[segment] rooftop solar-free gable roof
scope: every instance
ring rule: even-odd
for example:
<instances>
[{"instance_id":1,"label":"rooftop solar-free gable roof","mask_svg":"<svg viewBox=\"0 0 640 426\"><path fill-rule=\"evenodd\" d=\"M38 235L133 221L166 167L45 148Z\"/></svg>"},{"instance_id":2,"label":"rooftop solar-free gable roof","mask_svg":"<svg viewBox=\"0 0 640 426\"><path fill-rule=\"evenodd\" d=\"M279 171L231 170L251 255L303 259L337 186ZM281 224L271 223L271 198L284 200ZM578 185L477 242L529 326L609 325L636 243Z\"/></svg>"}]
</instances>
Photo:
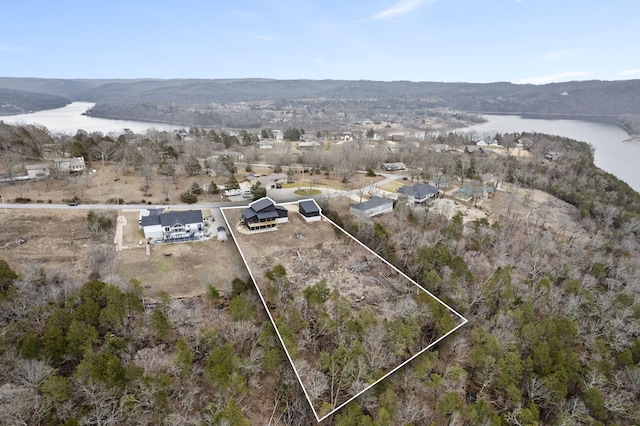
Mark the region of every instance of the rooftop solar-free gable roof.
<instances>
[{"instance_id":1,"label":"rooftop solar-free gable roof","mask_svg":"<svg viewBox=\"0 0 640 426\"><path fill-rule=\"evenodd\" d=\"M269 198L270 197L264 197L260 199L253 202L249 204L249 207L253 210L257 212L261 211L275 205L274 201Z\"/></svg>"},{"instance_id":2,"label":"rooftop solar-free gable roof","mask_svg":"<svg viewBox=\"0 0 640 426\"><path fill-rule=\"evenodd\" d=\"M299 202L299 209L305 212L306 213L320 213L321 209L320 208L315 201L315 200L310 199L312 200L303 200Z\"/></svg>"},{"instance_id":3,"label":"rooftop solar-free gable roof","mask_svg":"<svg viewBox=\"0 0 640 426\"><path fill-rule=\"evenodd\" d=\"M365 211L374 208L393 203L393 201L385 198L379 197L374 197L369 200L358 204L351 205L350 207L359 210Z\"/></svg>"},{"instance_id":4,"label":"rooftop solar-free gable roof","mask_svg":"<svg viewBox=\"0 0 640 426\"><path fill-rule=\"evenodd\" d=\"M165 227L167 226L171 227L177 224L184 224L199 223L203 221L202 214L201 210L190 210L188 211L172 211L165 213L160 216L160 221L161 225Z\"/></svg>"}]
</instances>

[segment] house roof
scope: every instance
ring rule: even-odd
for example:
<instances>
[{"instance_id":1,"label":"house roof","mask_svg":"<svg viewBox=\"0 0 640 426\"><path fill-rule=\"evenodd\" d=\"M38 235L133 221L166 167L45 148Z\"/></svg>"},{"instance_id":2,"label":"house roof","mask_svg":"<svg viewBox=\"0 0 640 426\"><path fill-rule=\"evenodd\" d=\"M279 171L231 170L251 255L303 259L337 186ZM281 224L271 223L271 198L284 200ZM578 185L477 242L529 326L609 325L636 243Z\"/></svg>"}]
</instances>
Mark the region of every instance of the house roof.
<instances>
[{"instance_id":1,"label":"house roof","mask_svg":"<svg viewBox=\"0 0 640 426\"><path fill-rule=\"evenodd\" d=\"M177 224L185 224L198 223L203 221L202 214L201 210L189 210L187 211L171 211L164 213L160 215L160 224L163 226L173 226Z\"/></svg>"},{"instance_id":2,"label":"house roof","mask_svg":"<svg viewBox=\"0 0 640 426\"><path fill-rule=\"evenodd\" d=\"M437 187L427 184L418 183L410 187L406 186L399 188L397 192L403 194L412 195L416 198L421 199L438 193L440 191Z\"/></svg>"},{"instance_id":3,"label":"house roof","mask_svg":"<svg viewBox=\"0 0 640 426\"><path fill-rule=\"evenodd\" d=\"M475 194L482 193L484 187L480 186L462 185L459 190L458 190L453 193L461 193L469 197L474 195Z\"/></svg>"},{"instance_id":4,"label":"house roof","mask_svg":"<svg viewBox=\"0 0 640 426\"><path fill-rule=\"evenodd\" d=\"M161 225L170 227L179 224L190 224L203 222L202 212L200 210L178 211L171 211L164 213L159 213L159 209L149 209L149 215L141 217L141 224L143 227L148 226Z\"/></svg>"},{"instance_id":5,"label":"house roof","mask_svg":"<svg viewBox=\"0 0 640 426\"><path fill-rule=\"evenodd\" d=\"M303 200L299 201L299 210L300 210L306 213L320 213L321 210L315 200L311 199L307 200Z\"/></svg>"},{"instance_id":6,"label":"house roof","mask_svg":"<svg viewBox=\"0 0 640 426\"><path fill-rule=\"evenodd\" d=\"M259 212L275 205L274 201L268 197L264 197L260 199L253 202L249 204L249 208L255 212Z\"/></svg>"},{"instance_id":7,"label":"house roof","mask_svg":"<svg viewBox=\"0 0 640 426\"><path fill-rule=\"evenodd\" d=\"M384 206L389 204L393 204L393 200L388 199L380 197L374 197L369 200L358 204L350 205L350 207L358 210L364 211L378 207Z\"/></svg>"},{"instance_id":8,"label":"house roof","mask_svg":"<svg viewBox=\"0 0 640 426\"><path fill-rule=\"evenodd\" d=\"M45 163L42 163L38 164L26 165L25 168L27 170L34 170L49 169L50 167L50 165Z\"/></svg>"},{"instance_id":9,"label":"house roof","mask_svg":"<svg viewBox=\"0 0 640 426\"><path fill-rule=\"evenodd\" d=\"M242 210L241 214L243 218L249 220L257 216L257 212L250 208L249 208Z\"/></svg>"}]
</instances>

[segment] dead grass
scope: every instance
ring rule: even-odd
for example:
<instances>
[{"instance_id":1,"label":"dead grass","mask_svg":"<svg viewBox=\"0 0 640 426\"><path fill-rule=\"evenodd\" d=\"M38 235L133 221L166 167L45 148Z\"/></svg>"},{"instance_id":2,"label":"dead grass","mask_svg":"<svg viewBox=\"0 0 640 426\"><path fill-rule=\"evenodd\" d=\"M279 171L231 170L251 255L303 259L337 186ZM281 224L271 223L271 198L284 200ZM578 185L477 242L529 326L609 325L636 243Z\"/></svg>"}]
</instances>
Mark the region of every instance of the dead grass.
<instances>
[{"instance_id":1,"label":"dead grass","mask_svg":"<svg viewBox=\"0 0 640 426\"><path fill-rule=\"evenodd\" d=\"M92 242L87 225L86 211L60 210L9 209L5 210L0 210L0 258L4 259L14 270L20 271L29 266L41 267L48 271L58 271L66 276L88 277L88 252L89 246Z\"/></svg>"},{"instance_id":2,"label":"dead grass","mask_svg":"<svg viewBox=\"0 0 640 426\"><path fill-rule=\"evenodd\" d=\"M138 229L138 211L125 211L127 222L124 232L123 243L124 250L120 251L117 256L118 274L126 281L134 278L140 281L147 297L153 297L160 292L165 292L172 297L187 297L198 296L206 293L208 286L214 286L223 294L230 292L230 283L235 278L248 279L248 273L236 248L232 241L221 242L214 237L207 240L190 242L165 244L166 243L150 244L150 255L146 255L146 242L142 231ZM203 217L211 216L209 211L203 211ZM137 244L143 240L143 245ZM220 225L214 222L214 226Z\"/></svg>"}]
</instances>

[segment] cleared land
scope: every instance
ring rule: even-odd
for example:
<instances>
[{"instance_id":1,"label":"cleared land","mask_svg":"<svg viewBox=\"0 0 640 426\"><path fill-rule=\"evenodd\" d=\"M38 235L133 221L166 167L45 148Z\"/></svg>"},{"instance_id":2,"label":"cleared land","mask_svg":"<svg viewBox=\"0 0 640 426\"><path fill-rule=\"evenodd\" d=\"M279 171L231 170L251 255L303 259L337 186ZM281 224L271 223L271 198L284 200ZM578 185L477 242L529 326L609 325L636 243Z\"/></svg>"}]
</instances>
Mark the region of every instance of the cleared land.
<instances>
[{"instance_id":1,"label":"cleared land","mask_svg":"<svg viewBox=\"0 0 640 426\"><path fill-rule=\"evenodd\" d=\"M325 417L364 391L377 381L463 323L464 319L431 296L372 252L325 219L307 224L297 212L297 203L289 206L289 223L279 225L277 230L249 235L239 223L241 209L224 209L223 213L233 230L234 236L285 346L318 419Z\"/></svg>"},{"instance_id":2,"label":"cleared land","mask_svg":"<svg viewBox=\"0 0 640 426\"><path fill-rule=\"evenodd\" d=\"M80 280L88 277L88 254L93 244L87 224L86 211L58 210L28 210L0 209L0 257L17 270L23 271L32 267L37 268L42 268L49 273L55 273L62 277Z\"/></svg>"},{"instance_id":3,"label":"cleared land","mask_svg":"<svg viewBox=\"0 0 640 426\"><path fill-rule=\"evenodd\" d=\"M140 281L145 291L145 296L153 298L160 292L164 292L173 297L190 297L205 294L209 285L217 288L223 295L231 290L230 283L235 278L248 279L248 274L235 245L232 241L220 242L215 236L206 240L182 243L160 244L151 244L151 255L146 254L146 242L142 231L138 229L138 210L120 212L127 222L123 231L123 249L117 253L118 274L125 281L134 278ZM210 210L203 210L203 217L211 216ZM215 222L212 225L213 229L222 224ZM143 245L138 244L143 239Z\"/></svg>"}]
</instances>

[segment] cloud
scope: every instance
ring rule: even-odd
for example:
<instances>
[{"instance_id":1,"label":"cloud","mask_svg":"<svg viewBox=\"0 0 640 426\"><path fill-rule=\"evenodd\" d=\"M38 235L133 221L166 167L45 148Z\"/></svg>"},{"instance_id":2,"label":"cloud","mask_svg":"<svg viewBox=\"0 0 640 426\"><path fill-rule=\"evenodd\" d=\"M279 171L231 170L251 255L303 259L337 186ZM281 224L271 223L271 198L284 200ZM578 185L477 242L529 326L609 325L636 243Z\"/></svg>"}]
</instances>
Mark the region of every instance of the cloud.
<instances>
[{"instance_id":1,"label":"cloud","mask_svg":"<svg viewBox=\"0 0 640 426\"><path fill-rule=\"evenodd\" d=\"M587 71L569 71L571 72L566 72L548 75L532 77L527 77L513 82L516 84L544 84L554 82L571 80L577 77L584 77L590 73Z\"/></svg>"},{"instance_id":2,"label":"cloud","mask_svg":"<svg viewBox=\"0 0 640 426\"><path fill-rule=\"evenodd\" d=\"M640 68L638 68L634 69L624 70L617 73L617 75L622 76L627 76L631 75L640 74Z\"/></svg>"},{"instance_id":3,"label":"cloud","mask_svg":"<svg viewBox=\"0 0 640 426\"><path fill-rule=\"evenodd\" d=\"M404 15L417 8L425 3L432 3L438 0L405 0L398 3L387 9L380 12L373 16L373 19L379 20L383 20L392 18Z\"/></svg>"}]
</instances>

